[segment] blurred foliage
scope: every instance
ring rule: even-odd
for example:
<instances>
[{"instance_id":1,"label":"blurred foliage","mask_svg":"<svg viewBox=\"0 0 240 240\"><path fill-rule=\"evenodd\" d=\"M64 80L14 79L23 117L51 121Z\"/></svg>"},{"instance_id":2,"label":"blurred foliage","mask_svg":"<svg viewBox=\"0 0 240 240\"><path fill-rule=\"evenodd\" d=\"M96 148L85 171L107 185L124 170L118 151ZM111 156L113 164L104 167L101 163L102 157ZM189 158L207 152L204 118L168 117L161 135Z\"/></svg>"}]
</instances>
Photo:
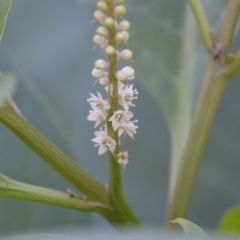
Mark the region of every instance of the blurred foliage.
<instances>
[{"instance_id":1,"label":"blurred foliage","mask_svg":"<svg viewBox=\"0 0 240 240\"><path fill-rule=\"evenodd\" d=\"M12 73L0 73L0 104L2 104L9 96L9 94L11 94L15 91L17 82L17 80L16 76Z\"/></svg>"},{"instance_id":2,"label":"blurred foliage","mask_svg":"<svg viewBox=\"0 0 240 240\"><path fill-rule=\"evenodd\" d=\"M240 235L240 208L239 206L235 206L235 207L230 208L224 215L222 218L218 227L218 231L216 231L220 234L229 234L236 237Z\"/></svg>"},{"instance_id":3,"label":"blurred foliage","mask_svg":"<svg viewBox=\"0 0 240 240\"><path fill-rule=\"evenodd\" d=\"M2 37L3 34L6 21L6 19L8 15L11 5L12 0L1 0L0 3L0 39L1 41Z\"/></svg>"},{"instance_id":4,"label":"blurred foliage","mask_svg":"<svg viewBox=\"0 0 240 240\"><path fill-rule=\"evenodd\" d=\"M176 220L172 221L172 223L178 223L183 229L187 236L196 237L201 237L201 239L210 239L209 237L200 227L193 223L185 219L181 218L177 218Z\"/></svg>"},{"instance_id":5,"label":"blurred foliage","mask_svg":"<svg viewBox=\"0 0 240 240\"><path fill-rule=\"evenodd\" d=\"M89 92L95 92L99 89L91 75L94 61L103 55L99 49L91 50L94 46L92 40L97 24L92 22L92 13L95 8L96 0L13 0L0 50L1 71L14 71L20 79L19 86L14 99L24 116L37 128L68 155L95 177L103 182L107 182L108 178L107 159L106 155L98 159L97 151L91 142L93 135L93 124L87 121L89 106L86 100ZM135 141L126 140L123 144L123 149L129 149L130 161L127 170L123 173L124 187L126 195L134 209L146 224L163 224L166 215L169 162L170 158L170 144L168 128L172 134L176 130L178 139L181 143L181 131L188 129L193 106L196 100L204 70L206 57L200 38L193 20L190 24L191 16L185 0L128 0L126 17L132 24L129 48L134 51L134 66L137 74L135 84L140 93L134 112L139 122L139 130ZM240 99L238 91L240 86L238 74L229 84L221 103L206 149L198 177L190 210L190 219L204 227L214 227L225 209L239 201L238 184L240 180L239 170L240 140L240 104L236 104ZM101 218L92 215L40 204L0 198L0 233L9 231L47 229L56 226L100 226L106 222ZM0 168L2 173L14 179L31 184L63 190L72 187L33 153L8 130L0 126ZM212 28L217 30L224 12L225 0L203 0ZM234 53L239 48L239 41L235 41L232 49ZM184 99L182 106L185 112L179 111L179 99ZM236 39L240 37L237 32ZM164 123L167 118L168 124Z\"/></svg>"}]
</instances>

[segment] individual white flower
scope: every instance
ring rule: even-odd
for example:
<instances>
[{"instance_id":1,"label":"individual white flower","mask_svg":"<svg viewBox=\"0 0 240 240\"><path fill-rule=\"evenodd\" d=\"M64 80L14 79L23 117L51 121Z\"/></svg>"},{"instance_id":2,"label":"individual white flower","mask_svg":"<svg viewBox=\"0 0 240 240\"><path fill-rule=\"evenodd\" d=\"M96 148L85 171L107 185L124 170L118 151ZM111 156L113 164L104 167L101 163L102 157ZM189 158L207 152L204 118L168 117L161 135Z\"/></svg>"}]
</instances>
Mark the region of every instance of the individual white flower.
<instances>
[{"instance_id":1,"label":"individual white flower","mask_svg":"<svg viewBox=\"0 0 240 240\"><path fill-rule=\"evenodd\" d=\"M95 136L96 136L92 141L96 143L95 146L97 147L99 146L98 154L100 155L105 153L108 149L112 152L114 152L117 144L116 143L112 138L108 136L106 130L102 130L94 132Z\"/></svg>"},{"instance_id":2,"label":"individual white flower","mask_svg":"<svg viewBox=\"0 0 240 240\"><path fill-rule=\"evenodd\" d=\"M117 154L117 161L121 166L125 168L128 163L128 160L129 156L128 152L119 152L121 153Z\"/></svg>"},{"instance_id":3,"label":"individual white flower","mask_svg":"<svg viewBox=\"0 0 240 240\"><path fill-rule=\"evenodd\" d=\"M109 122L110 120L112 122L112 126L114 130L115 131L119 130L119 136L121 136L123 132L127 133L132 139L133 137L134 139L133 134L136 134L136 130L138 127L133 124L139 120L131 121L130 120L133 116L132 112L122 111L124 110L119 110L115 112L113 116L109 118Z\"/></svg>"},{"instance_id":4,"label":"individual white flower","mask_svg":"<svg viewBox=\"0 0 240 240\"><path fill-rule=\"evenodd\" d=\"M95 110L90 110L89 112L89 116L86 118L90 121L94 121L95 123L94 128L98 127L101 123L101 122L105 120L106 118L105 114L99 109L93 109Z\"/></svg>"},{"instance_id":5,"label":"individual white flower","mask_svg":"<svg viewBox=\"0 0 240 240\"><path fill-rule=\"evenodd\" d=\"M104 114L105 115L107 116L106 110L107 110L111 107L107 100L104 100L101 94L102 93L97 92L97 96L91 93L90 94L91 98L87 99L87 100L92 108L94 110L98 109L102 111Z\"/></svg>"},{"instance_id":6,"label":"individual white flower","mask_svg":"<svg viewBox=\"0 0 240 240\"><path fill-rule=\"evenodd\" d=\"M134 95L138 95L138 93L137 89L133 89L133 85L128 86L130 85L119 84L118 89L118 94L119 102L123 107L125 111L128 111L130 106L135 106L132 102L132 100L137 99L138 97Z\"/></svg>"},{"instance_id":7,"label":"individual white flower","mask_svg":"<svg viewBox=\"0 0 240 240\"><path fill-rule=\"evenodd\" d=\"M116 76L119 81L132 80L136 77L134 76L135 72L133 68L129 66L124 67L122 70L121 70L116 73Z\"/></svg>"},{"instance_id":8,"label":"individual white flower","mask_svg":"<svg viewBox=\"0 0 240 240\"><path fill-rule=\"evenodd\" d=\"M106 119L107 115L106 109L107 111L110 107L110 104L106 101L108 100L103 100L103 99L102 95L98 92L96 97L95 95L90 93L91 98L87 99L88 103L89 102L92 109L92 110L89 111L89 115L87 119L90 121L94 121L96 122L94 127L96 127L100 125L102 121Z\"/></svg>"}]
</instances>

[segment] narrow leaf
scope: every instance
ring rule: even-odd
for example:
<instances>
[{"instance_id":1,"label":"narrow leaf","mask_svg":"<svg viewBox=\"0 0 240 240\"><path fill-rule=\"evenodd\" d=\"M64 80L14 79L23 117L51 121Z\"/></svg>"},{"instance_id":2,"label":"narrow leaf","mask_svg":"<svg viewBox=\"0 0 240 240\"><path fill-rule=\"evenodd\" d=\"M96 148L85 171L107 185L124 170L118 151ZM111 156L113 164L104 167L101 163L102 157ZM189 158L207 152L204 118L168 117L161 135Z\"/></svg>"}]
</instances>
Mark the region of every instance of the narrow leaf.
<instances>
[{"instance_id":1,"label":"narrow leaf","mask_svg":"<svg viewBox=\"0 0 240 240\"><path fill-rule=\"evenodd\" d=\"M11 6L12 0L0 0L0 41L1 41L4 30L7 17Z\"/></svg>"},{"instance_id":2,"label":"narrow leaf","mask_svg":"<svg viewBox=\"0 0 240 240\"><path fill-rule=\"evenodd\" d=\"M174 223L178 223L183 229L185 233L189 236L198 236L204 239L210 239L208 235L198 226L190 221L187 220L182 218L178 218L175 220L171 222Z\"/></svg>"},{"instance_id":3,"label":"narrow leaf","mask_svg":"<svg viewBox=\"0 0 240 240\"><path fill-rule=\"evenodd\" d=\"M221 234L228 233L233 234L240 235L240 206L238 206L236 207L230 208L224 215L221 220L218 228L217 233Z\"/></svg>"}]
</instances>

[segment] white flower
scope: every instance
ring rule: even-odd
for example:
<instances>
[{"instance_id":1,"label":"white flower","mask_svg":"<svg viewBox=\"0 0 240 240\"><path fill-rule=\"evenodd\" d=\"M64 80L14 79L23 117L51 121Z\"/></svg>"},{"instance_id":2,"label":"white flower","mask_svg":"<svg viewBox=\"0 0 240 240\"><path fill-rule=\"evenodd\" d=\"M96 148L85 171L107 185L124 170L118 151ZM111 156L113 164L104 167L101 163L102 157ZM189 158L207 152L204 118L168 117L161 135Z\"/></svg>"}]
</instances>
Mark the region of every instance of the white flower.
<instances>
[{"instance_id":1,"label":"white flower","mask_svg":"<svg viewBox=\"0 0 240 240\"><path fill-rule=\"evenodd\" d=\"M104 101L102 96L98 91L96 97L95 95L90 93L91 98L87 99L88 103L89 102L92 109L92 110L89 111L89 115L87 119L90 121L94 121L96 122L95 127L97 127L102 121L106 119L107 115L106 109L107 111L110 107L110 105L105 99Z\"/></svg>"},{"instance_id":2,"label":"white flower","mask_svg":"<svg viewBox=\"0 0 240 240\"><path fill-rule=\"evenodd\" d=\"M86 118L90 121L92 121L96 122L94 128L95 128L100 125L102 121L106 119L106 117L104 113L102 113L104 112L98 109L93 109L95 110L90 110L89 112L89 116Z\"/></svg>"},{"instance_id":3,"label":"white flower","mask_svg":"<svg viewBox=\"0 0 240 240\"><path fill-rule=\"evenodd\" d=\"M128 159L129 155L128 152L119 152L121 153L117 154L117 161L122 167L126 167L126 166L128 163Z\"/></svg>"},{"instance_id":4,"label":"white flower","mask_svg":"<svg viewBox=\"0 0 240 240\"><path fill-rule=\"evenodd\" d=\"M118 92L119 96L118 95L119 101L119 102L123 107L125 111L128 111L130 106L135 106L132 102L132 100L139 98L133 95L138 95L138 91L135 89L133 89L133 85L128 86L130 85L119 84L118 88Z\"/></svg>"},{"instance_id":5,"label":"white flower","mask_svg":"<svg viewBox=\"0 0 240 240\"><path fill-rule=\"evenodd\" d=\"M112 138L107 135L106 130L102 130L94 132L95 136L97 137L91 140L96 143L95 145L96 147L99 146L98 154L100 155L104 153L109 149L112 152L114 152L116 147L116 142Z\"/></svg>"},{"instance_id":6,"label":"white flower","mask_svg":"<svg viewBox=\"0 0 240 240\"><path fill-rule=\"evenodd\" d=\"M133 68L129 66L124 67L122 70L121 70L116 73L116 76L119 81L132 80L136 77L134 76L135 72Z\"/></svg>"},{"instance_id":7,"label":"white flower","mask_svg":"<svg viewBox=\"0 0 240 240\"><path fill-rule=\"evenodd\" d=\"M107 100L104 100L101 94L102 93L97 92L97 96L91 93L90 94L91 98L90 98L86 100L90 103L90 107L91 106L93 110L99 109L100 110L107 116L106 110L110 109L111 106L110 105Z\"/></svg>"},{"instance_id":8,"label":"white flower","mask_svg":"<svg viewBox=\"0 0 240 240\"><path fill-rule=\"evenodd\" d=\"M138 127L133 124L139 120L131 121L130 120L133 116L132 112L122 111L124 110L119 110L114 113L114 115L108 120L112 122L112 126L114 130L115 131L119 130L119 136L122 135L123 132L127 133L131 138L135 138L133 136L133 134L136 134L136 130Z\"/></svg>"}]
</instances>

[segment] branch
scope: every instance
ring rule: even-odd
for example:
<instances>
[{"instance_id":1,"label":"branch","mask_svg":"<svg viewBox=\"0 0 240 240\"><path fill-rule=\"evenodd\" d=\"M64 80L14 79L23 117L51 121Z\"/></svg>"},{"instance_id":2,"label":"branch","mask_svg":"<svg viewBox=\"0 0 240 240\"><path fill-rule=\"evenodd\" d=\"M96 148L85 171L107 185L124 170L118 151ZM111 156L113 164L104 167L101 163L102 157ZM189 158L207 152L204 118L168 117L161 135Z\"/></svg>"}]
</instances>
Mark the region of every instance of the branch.
<instances>
[{"instance_id":1,"label":"branch","mask_svg":"<svg viewBox=\"0 0 240 240\"><path fill-rule=\"evenodd\" d=\"M40 133L29 123L26 120L13 110L6 107L0 107L0 121L5 125L20 138L23 142L52 167L77 188L85 194L86 194L89 199L101 202L102 203L109 203L107 191L104 185L103 185L94 179L63 153L54 145Z\"/></svg>"},{"instance_id":2,"label":"branch","mask_svg":"<svg viewBox=\"0 0 240 240\"><path fill-rule=\"evenodd\" d=\"M210 27L206 16L204 11L200 0L188 0L188 2L191 8L196 21L204 44L206 49L208 53L211 53L213 45L213 40L212 31Z\"/></svg>"},{"instance_id":3,"label":"branch","mask_svg":"<svg viewBox=\"0 0 240 240\"><path fill-rule=\"evenodd\" d=\"M179 171L177 184L174 190L173 200L170 206L167 221L168 226L170 221L180 217L184 218L186 216L194 184L198 169L204 149L214 117L227 82L232 75L236 73L236 69L239 63L239 57L230 65L233 69L226 68L226 74L222 73L219 77L218 72L223 67L221 62L213 59L213 56L209 56L208 62L203 84L193 117L188 137L188 139L181 162L181 167ZM219 35L218 42L223 44L225 48L225 54L221 57L225 57L231 43L240 7L240 0L229 0L225 15Z\"/></svg>"},{"instance_id":4,"label":"branch","mask_svg":"<svg viewBox=\"0 0 240 240\"><path fill-rule=\"evenodd\" d=\"M4 197L10 198L14 198L43 203L73 209L81 211L90 212L99 212L103 208L107 209L111 209L110 206L104 205L100 203L96 202L92 202L78 196L74 194L67 193L46 188L34 186L16 181L7 177L0 173L0 195Z\"/></svg>"}]
</instances>

